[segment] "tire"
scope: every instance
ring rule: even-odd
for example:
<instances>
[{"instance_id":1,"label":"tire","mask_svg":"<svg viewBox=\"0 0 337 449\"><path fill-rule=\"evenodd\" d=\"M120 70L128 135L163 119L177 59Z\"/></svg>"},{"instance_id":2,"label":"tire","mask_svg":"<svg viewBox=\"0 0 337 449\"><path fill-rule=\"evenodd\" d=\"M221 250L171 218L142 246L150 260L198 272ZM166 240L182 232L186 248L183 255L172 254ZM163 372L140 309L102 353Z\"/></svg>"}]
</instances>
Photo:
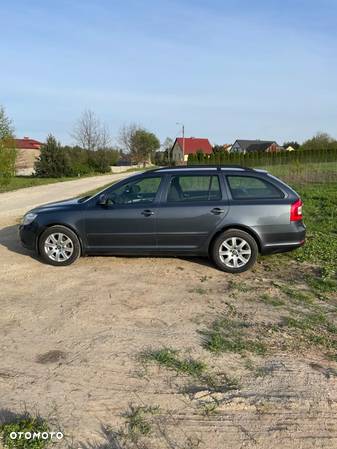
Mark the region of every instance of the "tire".
<instances>
[{"instance_id":1,"label":"tire","mask_svg":"<svg viewBox=\"0 0 337 449\"><path fill-rule=\"evenodd\" d=\"M211 248L211 256L216 266L221 270L230 273L240 273L248 270L255 264L259 252L257 242L251 235L244 231L237 229L229 229L219 235L215 240Z\"/></svg>"},{"instance_id":2,"label":"tire","mask_svg":"<svg viewBox=\"0 0 337 449\"><path fill-rule=\"evenodd\" d=\"M48 227L42 234L39 240L39 253L44 261L49 264L55 266L66 266L75 262L79 257L81 253L81 248L79 240L75 233L67 227L59 225Z\"/></svg>"}]
</instances>

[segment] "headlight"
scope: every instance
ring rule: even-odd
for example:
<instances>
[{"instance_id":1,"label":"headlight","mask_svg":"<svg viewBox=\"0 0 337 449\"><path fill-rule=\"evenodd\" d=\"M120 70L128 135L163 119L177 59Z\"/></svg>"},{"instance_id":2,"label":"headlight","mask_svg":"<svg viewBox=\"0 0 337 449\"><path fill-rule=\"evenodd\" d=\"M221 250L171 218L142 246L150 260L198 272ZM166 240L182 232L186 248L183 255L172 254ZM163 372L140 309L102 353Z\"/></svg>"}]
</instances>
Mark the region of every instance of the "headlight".
<instances>
[{"instance_id":1,"label":"headlight","mask_svg":"<svg viewBox=\"0 0 337 449\"><path fill-rule=\"evenodd\" d=\"M22 224L23 225L28 225L34 221L34 220L37 216L37 214L32 213L28 213L23 217Z\"/></svg>"}]
</instances>

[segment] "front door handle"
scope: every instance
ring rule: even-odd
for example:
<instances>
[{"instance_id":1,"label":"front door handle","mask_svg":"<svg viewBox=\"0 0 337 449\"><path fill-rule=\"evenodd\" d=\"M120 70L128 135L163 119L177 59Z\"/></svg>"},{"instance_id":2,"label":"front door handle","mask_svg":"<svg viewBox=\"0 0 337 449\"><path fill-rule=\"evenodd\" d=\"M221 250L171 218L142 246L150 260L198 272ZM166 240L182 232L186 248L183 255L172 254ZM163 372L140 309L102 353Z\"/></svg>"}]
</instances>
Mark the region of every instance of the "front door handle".
<instances>
[{"instance_id":1,"label":"front door handle","mask_svg":"<svg viewBox=\"0 0 337 449\"><path fill-rule=\"evenodd\" d=\"M221 214L225 212L225 210L217 207L218 208L213 208L211 211L211 213L217 215Z\"/></svg>"},{"instance_id":2,"label":"front door handle","mask_svg":"<svg viewBox=\"0 0 337 449\"><path fill-rule=\"evenodd\" d=\"M148 217L154 215L154 211L147 209L145 210L144 210L140 213L146 217Z\"/></svg>"}]
</instances>

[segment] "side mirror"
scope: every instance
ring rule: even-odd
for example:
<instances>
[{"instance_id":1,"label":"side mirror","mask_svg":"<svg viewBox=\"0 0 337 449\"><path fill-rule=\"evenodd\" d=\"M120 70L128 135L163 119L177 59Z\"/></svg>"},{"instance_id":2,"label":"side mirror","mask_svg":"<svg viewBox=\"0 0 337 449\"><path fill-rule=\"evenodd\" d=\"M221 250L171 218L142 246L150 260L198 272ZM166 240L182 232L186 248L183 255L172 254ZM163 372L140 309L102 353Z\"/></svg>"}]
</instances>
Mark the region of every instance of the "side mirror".
<instances>
[{"instance_id":1,"label":"side mirror","mask_svg":"<svg viewBox=\"0 0 337 449\"><path fill-rule=\"evenodd\" d=\"M101 206L107 206L108 204L108 199L107 195L103 193L103 194L100 195L98 200L97 204Z\"/></svg>"}]
</instances>

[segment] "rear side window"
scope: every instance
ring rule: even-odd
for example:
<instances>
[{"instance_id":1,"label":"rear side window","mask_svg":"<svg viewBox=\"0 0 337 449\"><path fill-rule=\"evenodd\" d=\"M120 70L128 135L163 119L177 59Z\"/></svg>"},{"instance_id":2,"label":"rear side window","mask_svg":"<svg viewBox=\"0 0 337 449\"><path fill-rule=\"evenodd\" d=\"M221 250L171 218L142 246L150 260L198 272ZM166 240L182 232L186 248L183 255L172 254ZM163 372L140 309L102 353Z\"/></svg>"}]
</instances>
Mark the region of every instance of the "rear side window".
<instances>
[{"instance_id":1,"label":"rear side window","mask_svg":"<svg viewBox=\"0 0 337 449\"><path fill-rule=\"evenodd\" d=\"M186 176L178 175L172 177L168 191L167 202L179 202L202 201L220 200L222 198L219 180L218 176L197 175L193 176Z\"/></svg>"},{"instance_id":2,"label":"rear side window","mask_svg":"<svg viewBox=\"0 0 337 449\"><path fill-rule=\"evenodd\" d=\"M248 176L227 176L228 183L230 188L233 199L277 199L284 198L283 192L276 187L271 183L262 179L254 177Z\"/></svg>"}]
</instances>

